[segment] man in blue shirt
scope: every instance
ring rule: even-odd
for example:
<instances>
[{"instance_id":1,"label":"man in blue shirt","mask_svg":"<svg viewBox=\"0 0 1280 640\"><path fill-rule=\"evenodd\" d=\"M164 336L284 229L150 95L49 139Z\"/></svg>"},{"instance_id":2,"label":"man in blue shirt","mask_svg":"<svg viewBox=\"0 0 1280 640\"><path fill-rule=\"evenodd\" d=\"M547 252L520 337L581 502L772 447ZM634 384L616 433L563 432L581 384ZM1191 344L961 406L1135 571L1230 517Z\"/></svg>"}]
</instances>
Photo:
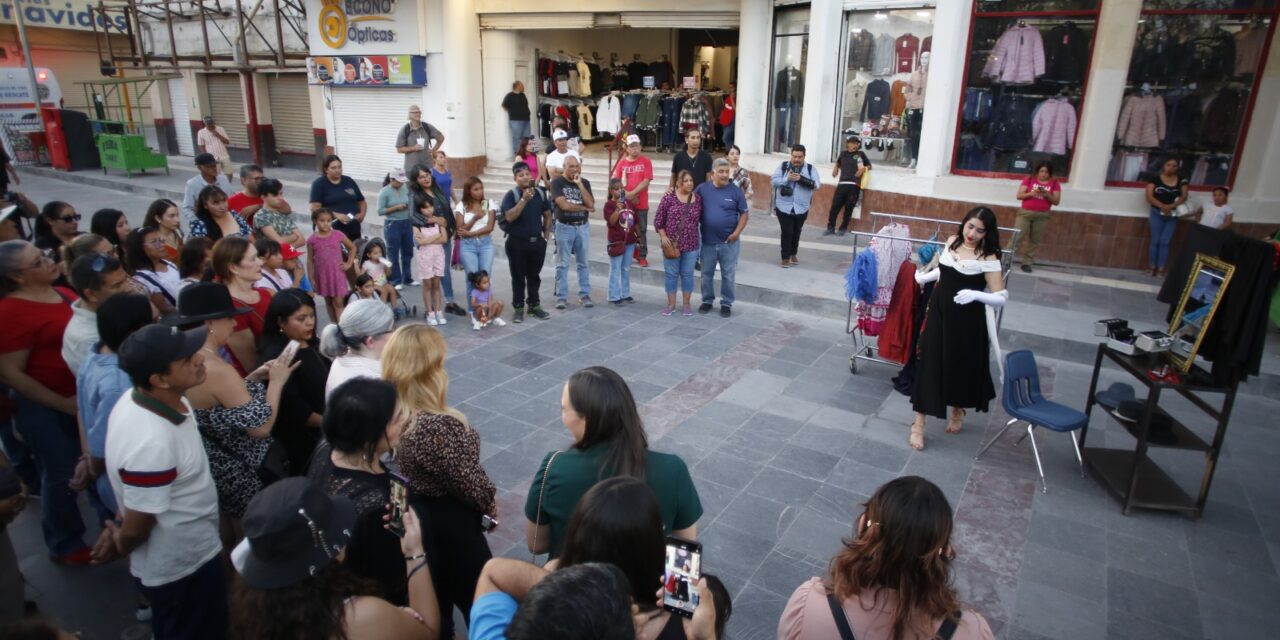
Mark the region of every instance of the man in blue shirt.
<instances>
[{"instance_id":1,"label":"man in blue shirt","mask_svg":"<svg viewBox=\"0 0 1280 640\"><path fill-rule=\"evenodd\" d=\"M694 192L701 198L702 208L701 228L702 244L700 259L702 266L702 303L699 308L699 313L706 314L712 309L715 298L714 279L717 262L721 271L721 317L730 318L734 295L735 274L740 252L739 238L749 219L747 202L742 190L730 181L730 162L721 157L712 164L712 180L698 185Z\"/></svg>"},{"instance_id":2,"label":"man in blue shirt","mask_svg":"<svg viewBox=\"0 0 1280 640\"><path fill-rule=\"evenodd\" d=\"M544 264L548 238L551 234L551 209L546 197L533 183L530 167L525 162L516 162L512 168L517 186L506 194L501 204L501 217L498 224L507 235L505 249L512 280L514 323L523 323L526 301L530 315L545 320L551 316L540 307L540 272Z\"/></svg>"},{"instance_id":3,"label":"man in blue shirt","mask_svg":"<svg viewBox=\"0 0 1280 640\"><path fill-rule=\"evenodd\" d=\"M804 146L798 144L791 147L791 157L789 162L783 162L773 173L771 183L775 192L775 208L781 231L781 268L787 268L798 263L797 256L800 234L807 219L813 194L820 185L820 176L812 165L805 162L806 151Z\"/></svg>"}]
</instances>

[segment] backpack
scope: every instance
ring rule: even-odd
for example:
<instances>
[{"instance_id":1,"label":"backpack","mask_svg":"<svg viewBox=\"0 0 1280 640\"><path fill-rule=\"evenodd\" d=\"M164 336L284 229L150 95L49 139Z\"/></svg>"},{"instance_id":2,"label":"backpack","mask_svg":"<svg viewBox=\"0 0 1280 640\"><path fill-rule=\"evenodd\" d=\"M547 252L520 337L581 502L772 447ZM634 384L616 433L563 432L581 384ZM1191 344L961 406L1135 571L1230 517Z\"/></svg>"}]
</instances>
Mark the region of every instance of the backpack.
<instances>
[{"instance_id":1,"label":"backpack","mask_svg":"<svg viewBox=\"0 0 1280 640\"><path fill-rule=\"evenodd\" d=\"M503 232L505 237L509 236L511 222L507 218L504 212L500 210L497 215L497 226ZM522 194L519 187L514 187L508 192L518 204ZM546 195L540 187L534 186L535 193L543 198L545 203Z\"/></svg>"}]
</instances>

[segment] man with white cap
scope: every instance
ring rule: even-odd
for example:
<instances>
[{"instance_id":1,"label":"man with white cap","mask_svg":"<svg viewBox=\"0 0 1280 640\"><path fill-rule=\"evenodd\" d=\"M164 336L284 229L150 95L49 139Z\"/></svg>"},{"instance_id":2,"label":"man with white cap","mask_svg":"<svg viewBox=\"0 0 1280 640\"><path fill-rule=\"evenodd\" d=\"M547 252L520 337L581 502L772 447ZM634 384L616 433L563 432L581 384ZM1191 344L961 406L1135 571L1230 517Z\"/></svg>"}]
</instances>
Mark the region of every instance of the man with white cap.
<instances>
[{"instance_id":1,"label":"man with white cap","mask_svg":"<svg viewBox=\"0 0 1280 640\"><path fill-rule=\"evenodd\" d=\"M412 263L414 252L413 228L410 220L412 196L407 185L406 171L398 167L391 167L388 172L386 182L379 193L377 203L377 213L385 217L384 234L387 246L387 256L392 266L389 280L396 290L401 290L405 286L412 286L416 284L412 278Z\"/></svg>"},{"instance_id":2,"label":"man with white cap","mask_svg":"<svg viewBox=\"0 0 1280 640\"><path fill-rule=\"evenodd\" d=\"M631 134L626 137L625 155L616 165L612 177L622 180L626 198L630 203L636 218L636 228L640 237L636 250L637 263L642 267L648 267L647 255L648 189L654 175L651 161L641 153L642 147L639 136Z\"/></svg>"},{"instance_id":3,"label":"man with white cap","mask_svg":"<svg viewBox=\"0 0 1280 640\"><path fill-rule=\"evenodd\" d=\"M206 126L198 131L197 136L199 151L203 153L209 153L213 155L220 171L229 181L233 174L233 166L229 151L227 146L230 142L225 129L217 125L213 116L204 116L203 121Z\"/></svg>"},{"instance_id":4,"label":"man with white cap","mask_svg":"<svg viewBox=\"0 0 1280 640\"><path fill-rule=\"evenodd\" d=\"M552 137L555 149L547 154L545 165L548 173L547 179L548 183L564 174L564 162L567 157L574 157L581 161L581 155L575 150L568 148L569 133L562 129L558 129L553 132Z\"/></svg>"}]
</instances>

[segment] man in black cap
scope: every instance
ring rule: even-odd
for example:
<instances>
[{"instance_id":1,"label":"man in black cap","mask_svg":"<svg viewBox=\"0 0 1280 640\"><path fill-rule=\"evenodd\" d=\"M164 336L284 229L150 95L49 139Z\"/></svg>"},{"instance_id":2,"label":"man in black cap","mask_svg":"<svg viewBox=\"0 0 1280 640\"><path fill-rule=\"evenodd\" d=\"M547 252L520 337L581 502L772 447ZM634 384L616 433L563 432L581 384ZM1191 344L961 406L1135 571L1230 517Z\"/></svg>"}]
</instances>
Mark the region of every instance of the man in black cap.
<instances>
[{"instance_id":1,"label":"man in black cap","mask_svg":"<svg viewBox=\"0 0 1280 640\"><path fill-rule=\"evenodd\" d=\"M548 239L552 232L552 221L550 204L545 194L534 185L530 166L523 162L518 162L513 165L516 187L506 194L501 205L502 216L500 220L502 229L507 235L505 250L512 278L514 323L523 322L527 302L528 314L541 319L547 319L551 315L541 308L539 290L541 281L540 272L544 265Z\"/></svg>"},{"instance_id":2,"label":"man in black cap","mask_svg":"<svg viewBox=\"0 0 1280 640\"><path fill-rule=\"evenodd\" d=\"M195 209L196 199L201 190L208 186L217 186L230 196L234 191L228 178L220 172L217 159L211 153L201 153L195 156L194 163L199 173L186 182L183 200L180 208L184 218L188 225L195 219Z\"/></svg>"},{"instance_id":3,"label":"man in black cap","mask_svg":"<svg viewBox=\"0 0 1280 640\"><path fill-rule=\"evenodd\" d=\"M118 363L135 387L119 399L109 419L105 453L108 477L123 517L123 522L107 521L92 553L95 564L129 555L130 569L152 606L154 639L225 638L228 626L226 579L220 555L217 495L204 446L185 392L206 380L203 347L208 333L204 327L184 332L174 327L150 325L130 335L119 348Z\"/></svg>"}]
</instances>

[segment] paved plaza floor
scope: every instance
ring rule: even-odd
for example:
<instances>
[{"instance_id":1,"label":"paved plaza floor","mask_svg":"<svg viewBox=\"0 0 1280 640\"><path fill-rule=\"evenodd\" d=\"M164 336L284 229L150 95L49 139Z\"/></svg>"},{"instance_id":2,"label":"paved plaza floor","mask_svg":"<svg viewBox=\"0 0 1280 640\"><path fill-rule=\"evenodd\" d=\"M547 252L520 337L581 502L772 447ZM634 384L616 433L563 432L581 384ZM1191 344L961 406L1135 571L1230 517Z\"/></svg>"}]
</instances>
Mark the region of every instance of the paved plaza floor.
<instances>
[{"instance_id":1,"label":"paved plaza floor","mask_svg":"<svg viewBox=\"0 0 1280 640\"><path fill-rule=\"evenodd\" d=\"M481 434L483 464L498 488L503 525L489 538L493 553L525 559L522 515L530 481L545 453L571 444L558 416L561 387L569 374L586 365L608 365L626 378L639 404L653 449L679 454L690 467L705 511L698 525L706 571L722 576L735 598L729 636L736 640L775 637L778 618L792 590L810 576L821 575L874 488L899 475L921 475L940 485L955 509L955 583L964 601L981 612L1001 638L1267 638L1280 626L1280 477L1274 461L1280 456L1280 344L1273 329L1263 373L1241 386L1204 516L1199 519L1138 510L1127 516L1094 477L1080 477L1067 435L1037 434L1049 493L1041 493L1030 449L1011 432L977 462L974 454L1008 419L995 402L988 413L969 412L961 434L944 434L942 421L929 419L925 451L907 448L910 402L891 388L895 367L865 362L851 375L845 319L747 303L735 305L733 316L660 317L664 297L658 287L635 285L636 305L554 310L552 319L475 332L458 320L441 328L448 340L449 399ZM1012 278L1001 338L1004 350L1027 348L1036 352L1043 391L1052 399L1083 409L1096 347L1091 321L1120 314L1146 329L1160 326L1165 310L1141 284L1069 270L1039 269L1036 276ZM46 560L34 505L10 528L32 596L48 612L91 638L147 637L144 626L132 621L132 597L125 565L65 569ZM124 208L135 222L149 198L29 177L23 185L39 202L56 197L71 201L85 214L105 204ZM1190 492L1200 483L1204 460L1197 452L1167 451L1155 455ZM1089 444L1131 449L1134 440L1108 418L1096 412L1089 431ZM498 296L509 297L505 263L494 268ZM1201 436L1212 431L1206 420L1189 422ZM603 302L605 279L594 277L597 302ZM544 272L543 300L550 299L550 266ZM1103 383L1124 379L1113 369L1104 372Z\"/></svg>"}]
</instances>

